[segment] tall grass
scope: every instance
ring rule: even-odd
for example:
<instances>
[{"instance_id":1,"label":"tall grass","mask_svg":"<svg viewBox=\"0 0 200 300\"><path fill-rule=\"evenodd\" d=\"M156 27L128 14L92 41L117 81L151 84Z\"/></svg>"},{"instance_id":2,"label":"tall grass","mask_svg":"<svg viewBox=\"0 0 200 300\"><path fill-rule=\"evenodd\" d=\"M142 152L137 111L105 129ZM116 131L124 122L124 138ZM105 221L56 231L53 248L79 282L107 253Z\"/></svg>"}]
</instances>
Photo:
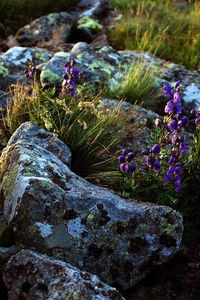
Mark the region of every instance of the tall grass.
<instances>
[{"instance_id":1,"label":"tall grass","mask_svg":"<svg viewBox=\"0 0 200 300\"><path fill-rule=\"evenodd\" d=\"M111 112L107 113L99 111L97 107L100 100L98 96L91 102L81 101L81 99L71 98L65 97L65 98L56 96L55 88L44 92L35 89L34 94L26 87L17 85L12 88L12 100L9 104L6 118L4 120L7 131L11 134L18 128L21 123L29 120L41 126L49 131L53 132L69 146L72 152L72 167L73 171L85 178L93 178L93 180L98 180L98 174L102 174L115 169L113 162L113 156L111 152L118 144L122 136L120 132L123 123L123 119L119 113L120 109L120 104ZM106 181L104 177L104 185L106 185Z\"/></svg>"},{"instance_id":2,"label":"tall grass","mask_svg":"<svg viewBox=\"0 0 200 300\"><path fill-rule=\"evenodd\" d=\"M200 2L198 1L190 5L181 8L172 1L169 0L163 1L154 0L128 1L123 2L123 6L116 0L112 0L111 4L121 9L123 13L123 18L112 27L109 33L109 39L114 48L119 49L131 49L143 51L149 51L165 59L179 63L184 64L187 68L196 69L200 68Z\"/></svg>"},{"instance_id":3,"label":"tall grass","mask_svg":"<svg viewBox=\"0 0 200 300\"><path fill-rule=\"evenodd\" d=\"M156 88L155 80L153 72L150 68L145 65L145 62L141 61L133 61L133 62L126 76L119 86L113 89L108 89L107 94L108 97L115 98L123 99L133 104L141 105L146 108L152 108L155 104L156 100L158 96L158 92Z\"/></svg>"}]
</instances>

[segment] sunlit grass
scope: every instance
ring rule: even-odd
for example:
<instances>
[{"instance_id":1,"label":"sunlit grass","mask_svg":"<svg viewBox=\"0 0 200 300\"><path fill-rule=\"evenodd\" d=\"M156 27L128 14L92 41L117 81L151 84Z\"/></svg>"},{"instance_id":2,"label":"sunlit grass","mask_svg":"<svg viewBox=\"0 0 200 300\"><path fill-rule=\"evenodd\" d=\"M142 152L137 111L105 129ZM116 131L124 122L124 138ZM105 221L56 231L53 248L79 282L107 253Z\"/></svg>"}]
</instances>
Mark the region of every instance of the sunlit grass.
<instances>
[{"instance_id":1,"label":"sunlit grass","mask_svg":"<svg viewBox=\"0 0 200 300\"><path fill-rule=\"evenodd\" d=\"M192 5L192 4L181 9L178 5L173 4L172 1L129 1L127 0L122 7L117 1L113 0L111 1L112 5L121 8L123 13L123 18L112 27L109 34L110 41L114 48L119 49L129 49L143 51L149 51L165 59L175 62L183 64L188 68L198 69L200 65L200 4L198 1Z\"/></svg>"},{"instance_id":2,"label":"sunlit grass","mask_svg":"<svg viewBox=\"0 0 200 300\"><path fill-rule=\"evenodd\" d=\"M107 113L98 109L98 105L100 100L99 96L95 97L92 102L87 102L77 98L57 96L55 89L43 92L38 89L32 91L26 87L18 85L12 87L11 92L11 97L7 111L7 117L4 118L4 123L6 130L10 135L24 122L29 120L39 125L49 131L54 133L69 146L72 152L72 167L73 171L85 178L91 177L94 180L98 180L98 174L109 172L116 169L113 163L114 156L112 151L123 137L120 130L123 125L123 119L120 113L120 104L111 111ZM103 185L111 184L109 178L107 184L104 175ZM101 184L101 178L103 179L101 174L99 181Z\"/></svg>"},{"instance_id":3,"label":"sunlit grass","mask_svg":"<svg viewBox=\"0 0 200 300\"><path fill-rule=\"evenodd\" d=\"M145 62L141 61L133 61L132 65L131 65L129 70L123 81L115 88L107 91L107 95L111 98L116 98L125 100L133 104L141 105L146 108L151 108L155 103L156 99L158 96L158 92L156 87L155 80L153 72L150 68L145 65Z\"/></svg>"}]
</instances>

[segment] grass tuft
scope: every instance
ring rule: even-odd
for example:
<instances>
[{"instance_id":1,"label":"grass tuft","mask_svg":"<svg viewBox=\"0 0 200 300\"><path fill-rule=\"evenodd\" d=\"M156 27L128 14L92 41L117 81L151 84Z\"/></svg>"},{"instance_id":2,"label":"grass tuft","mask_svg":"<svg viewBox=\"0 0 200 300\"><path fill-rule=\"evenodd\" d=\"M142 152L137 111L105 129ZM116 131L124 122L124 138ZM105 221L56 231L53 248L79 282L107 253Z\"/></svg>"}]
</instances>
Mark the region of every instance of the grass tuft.
<instances>
[{"instance_id":1,"label":"grass tuft","mask_svg":"<svg viewBox=\"0 0 200 300\"><path fill-rule=\"evenodd\" d=\"M145 62L139 61L134 61L131 66L124 80L121 84L112 90L108 88L107 96L111 98L117 98L125 100L133 104L141 105L146 108L150 108L154 105L155 101L158 96L158 93L155 82L155 79L153 75L153 71L145 65Z\"/></svg>"},{"instance_id":2,"label":"grass tuft","mask_svg":"<svg viewBox=\"0 0 200 300\"><path fill-rule=\"evenodd\" d=\"M162 58L178 63L182 64L191 69L196 69L200 68L200 5L199 0L184 6L183 7L169 0L165 1L152 0L154 1L145 0L139 1L132 1L128 0L120 4L120 2L116 0L112 0L110 4L122 10L123 18L112 26L109 33L109 40L113 47L120 50L125 49L144 51L149 51Z\"/></svg>"}]
</instances>

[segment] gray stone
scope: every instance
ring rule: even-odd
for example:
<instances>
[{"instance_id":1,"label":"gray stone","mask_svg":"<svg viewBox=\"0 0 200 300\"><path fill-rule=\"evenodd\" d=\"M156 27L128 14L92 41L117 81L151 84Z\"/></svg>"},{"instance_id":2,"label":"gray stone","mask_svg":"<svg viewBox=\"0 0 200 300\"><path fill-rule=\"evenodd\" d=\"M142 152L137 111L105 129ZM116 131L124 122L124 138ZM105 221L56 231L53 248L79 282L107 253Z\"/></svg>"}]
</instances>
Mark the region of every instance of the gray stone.
<instances>
[{"instance_id":1,"label":"gray stone","mask_svg":"<svg viewBox=\"0 0 200 300\"><path fill-rule=\"evenodd\" d=\"M23 46L35 46L39 45L41 47L50 46L50 45L54 46L66 42L69 36L72 24L72 19L70 15L66 12L60 12L58 13L52 13L46 16L43 16L33 21L29 24L23 27L18 31L16 36L19 43Z\"/></svg>"},{"instance_id":2,"label":"gray stone","mask_svg":"<svg viewBox=\"0 0 200 300\"><path fill-rule=\"evenodd\" d=\"M100 16L106 13L107 13L107 15L110 10L110 8L108 0L81 0L79 3L78 7L81 9L85 9L84 10L80 16L85 16L94 18L95 17Z\"/></svg>"},{"instance_id":3,"label":"gray stone","mask_svg":"<svg viewBox=\"0 0 200 300\"><path fill-rule=\"evenodd\" d=\"M2 196L3 211L4 219L14 230L16 245L27 247L43 252L70 263L83 270L96 274L104 281L112 285L127 289L144 277L153 267L169 260L180 248L183 228L181 215L167 206L162 206L146 203L131 202L120 197L107 189L96 186L79 177L70 170L68 160L64 154L69 152L69 148L45 131L30 123L24 123L14 134L7 146L3 151L0 162L2 166L0 192ZM60 142L60 151L57 150Z\"/></svg>"},{"instance_id":4,"label":"gray stone","mask_svg":"<svg viewBox=\"0 0 200 300\"><path fill-rule=\"evenodd\" d=\"M28 60L32 60L33 57L35 57L37 64L41 64L48 61L52 56L53 54L50 52L43 49L37 48L16 47L12 47L14 48L11 48L6 52L4 54L0 55L0 83L1 87L5 90L12 84L16 84L17 82L25 84L27 83L27 79L25 78L24 73L25 69L27 69L28 65Z\"/></svg>"},{"instance_id":5,"label":"gray stone","mask_svg":"<svg viewBox=\"0 0 200 300\"><path fill-rule=\"evenodd\" d=\"M5 268L4 274L3 278L8 291L8 300L24 299L31 300L35 299L40 300L98 300L125 300L119 292L115 289L102 282L98 277L89 273L81 271L71 265L47 256L35 253L35 252L27 250L21 250L20 252L10 258Z\"/></svg>"}]
</instances>

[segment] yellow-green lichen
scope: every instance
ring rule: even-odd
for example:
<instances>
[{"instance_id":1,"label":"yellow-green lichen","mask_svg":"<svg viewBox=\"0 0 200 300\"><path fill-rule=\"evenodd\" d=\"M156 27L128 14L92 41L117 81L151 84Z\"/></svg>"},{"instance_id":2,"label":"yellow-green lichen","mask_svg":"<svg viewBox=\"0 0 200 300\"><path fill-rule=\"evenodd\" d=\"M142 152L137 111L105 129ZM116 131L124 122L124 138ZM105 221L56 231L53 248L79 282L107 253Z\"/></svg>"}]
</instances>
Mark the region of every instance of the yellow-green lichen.
<instances>
[{"instance_id":1,"label":"yellow-green lichen","mask_svg":"<svg viewBox=\"0 0 200 300\"><path fill-rule=\"evenodd\" d=\"M19 167L18 163L17 165L13 166L13 167L5 177L4 181L3 182L3 191L4 195L6 198L10 196L13 190L16 179L18 173Z\"/></svg>"},{"instance_id":2,"label":"yellow-green lichen","mask_svg":"<svg viewBox=\"0 0 200 300\"><path fill-rule=\"evenodd\" d=\"M2 64L0 64L0 76L1 76L5 77L9 75L9 71L8 68L7 68Z\"/></svg>"},{"instance_id":3,"label":"yellow-green lichen","mask_svg":"<svg viewBox=\"0 0 200 300\"><path fill-rule=\"evenodd\" d=\"M78 21L78 29L86 28L97 32L98 31L102 30L102 25L96 20L88 16L85 16L81 17Z\"/></svg>"},{"instance_id":4,"label":"yellow-green lichen","mask_svg":"<svg viewBox=\"0 0 200 300\"><path fill-rule=\"evenodd\" d=\"M87 217L88 222L89 221L92 221L94 219L94 215L90 213Z\"/></svg>"},{"instance_id":5,"label":"yellow-green lichen","mask_svg":"<svg viewBox=\"0 0 200 300\"><path fill-rule=\"evenodd\" d=\"M51 70L47 69L46 70L42 70L40 77L41 83L44 86L47 82L51 84L55 84L56 82L60 82L61 80L60 76L52 72Z\"/></svg>"}]
</instances>

